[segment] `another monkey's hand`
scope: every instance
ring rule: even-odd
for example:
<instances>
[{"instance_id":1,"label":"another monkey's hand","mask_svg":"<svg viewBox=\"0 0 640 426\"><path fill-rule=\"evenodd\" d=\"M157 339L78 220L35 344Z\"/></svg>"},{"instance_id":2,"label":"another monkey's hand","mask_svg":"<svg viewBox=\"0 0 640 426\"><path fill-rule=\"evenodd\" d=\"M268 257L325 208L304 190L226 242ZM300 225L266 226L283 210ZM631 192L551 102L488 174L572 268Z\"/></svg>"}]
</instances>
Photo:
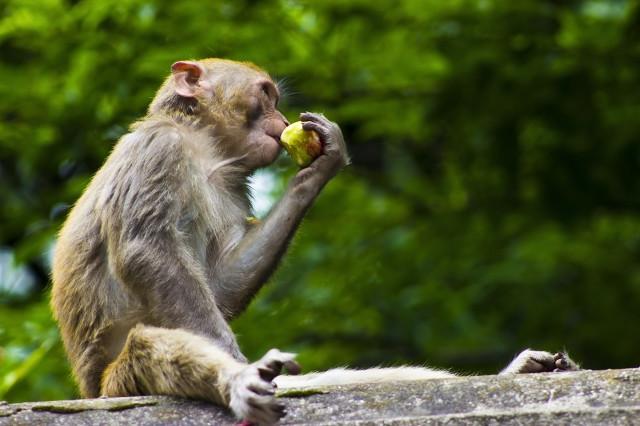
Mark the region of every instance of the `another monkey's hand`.
<instances>
[{"instance_id":1,"label":"another monkey's hand","mask_svg":"<svg viewBox=\"0 0 640 426\"><path fill-rule=\"evenodd\" d=\"M561 352L553 354L548 352L526 349L519 354L500 374L520 374L529 373L552 372L575 371L580 369L578 365L568 357L567 353Z\"/></svg>"},{"instance_id":2,"label":"another monkey's hand","mask_svg":"<svg viewBox=\"0 0 640 426\"><path fill-rule=\"evenodd\" d=\"M306 112L299 115L303 123L302 125L304 130L312 130L318 133L323 145L323 153L311 164L310 168L315 168L321 173L327 175L328 180L332 177L341 169L350 163L350 161L345 142L339 126L335 123L327 119L323 114Z\"/></svg>"},{"instance_id":3,"label":"another monkey's hand","mask_svg":"<svg viewBox=\"0 0 640 426\"><path fill-rule=\"evenodd\" d=\"M271 349L258 361L247 366L238 373L232 380L230 388L230 399L229 406L237 417L253 424L266 425L274 424L286 414L284 405L278 402L275 396L276 385L272 382L275 377L281 374L283 369L292 374L297 374L301 371L299 366L294 360L296 354L280 352L276 349Z\"/></svg>"}]
</instances>

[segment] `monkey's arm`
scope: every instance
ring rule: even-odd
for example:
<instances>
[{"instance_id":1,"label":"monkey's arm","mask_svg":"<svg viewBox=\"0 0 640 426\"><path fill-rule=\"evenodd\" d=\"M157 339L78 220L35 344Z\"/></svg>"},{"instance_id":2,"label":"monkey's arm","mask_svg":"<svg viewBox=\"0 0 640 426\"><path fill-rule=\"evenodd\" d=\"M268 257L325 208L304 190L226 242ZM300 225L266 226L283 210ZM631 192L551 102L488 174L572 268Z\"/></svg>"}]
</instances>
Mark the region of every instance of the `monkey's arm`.
<instances>
[{"instance_id":1,"label":"monkey's arm","mask_svg":"<svg viewBox=\"0 0 640 426\"><path fill-rule=\"evenodd\" d=\"M235 317L245 309L252 297L261 287L275 269L302 218L326 183L342 168L349 163L348 153L340 128L320 114L302 113L301 117L304 129L317 131L324 145L324 152L310 166L299 171L289 185L283 197L274 207L264 221L247 232L237 245L217 266L212 287L225 315L229 318Z\"/></svg>"},{"instance_id":2,"label":"monkey's arm","mask_svg":"<svg viewBox=\"0 0 640 426\"><path fill-rule=\"evenodd\" d=\"M190 165L184 153L179 133L163 129L145 139L132 142L127 158L122 161L110 188L103 215L103 230L108 238L108 254L110 267L120 281L142 304L150 325L169 328L181 328L213 339L237 359L244 361L232 332L216 304L202 267L196 260L192 250L185 240L188 236L178 228L181 216L193 197L188 177Z\"/></svg>"}]
</instances>

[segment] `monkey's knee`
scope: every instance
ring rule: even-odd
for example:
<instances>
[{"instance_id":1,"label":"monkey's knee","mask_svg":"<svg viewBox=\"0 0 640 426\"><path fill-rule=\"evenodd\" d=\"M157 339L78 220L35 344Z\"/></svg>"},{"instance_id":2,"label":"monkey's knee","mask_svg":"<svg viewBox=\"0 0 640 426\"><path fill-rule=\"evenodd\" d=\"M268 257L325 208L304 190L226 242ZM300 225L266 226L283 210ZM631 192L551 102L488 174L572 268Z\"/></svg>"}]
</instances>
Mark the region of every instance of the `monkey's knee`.
<instances>
[{"instance_id":1,"label":"monkey's knee","mask_svg":"<svg viewBox=\"0 0 640 426\"><path fill-rule=\"evenodd\" d=\"M176 391L176 383L184 372L178 370L179 364L175 360L181 356L180 343L185 339L182 335L187 333L180 330L164 329L138 324L129 331L126 341L119 355L104 371L101 382L101 395L111 397L162 394L188 396Z\"/></svg>"}]
</instances>

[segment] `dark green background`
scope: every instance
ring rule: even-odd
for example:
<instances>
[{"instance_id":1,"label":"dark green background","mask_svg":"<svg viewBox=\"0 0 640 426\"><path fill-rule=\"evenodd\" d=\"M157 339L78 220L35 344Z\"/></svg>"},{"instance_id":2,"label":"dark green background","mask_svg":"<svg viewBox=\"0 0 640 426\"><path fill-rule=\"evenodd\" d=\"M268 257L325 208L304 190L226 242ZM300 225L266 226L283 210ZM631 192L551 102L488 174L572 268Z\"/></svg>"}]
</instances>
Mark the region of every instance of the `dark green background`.
<instances>
[{"instance_id":1,"label":"dark green background","mask_svg":"<svg viewBox=\"0 0 640 426\"><path fill-rule=\"evenodd\" d=\"M522 348L566 349L588 369L638 366L640 308L640 9L638 1L481 0L325 1L1 0L0 11L0 246L34 274L38 285L25 295L4 291L0 297L0 399L15 401L74 397L75 392L48 308L48 252L66 212L130 122L140 117L174 60L215 56L252 61L287 82L290 94L282 105L290 120L303 110L321 111L341 125L353 156L353 165L331 182L309 214L278 273L234 327L247 356L254 359L273 346L297 353L306 370L347 364L360 367L380 364L423 363L470 373L494 372ZM295 169L286 157L271 168L278 175L277 195Z\"/></svg>"}]
</instances>

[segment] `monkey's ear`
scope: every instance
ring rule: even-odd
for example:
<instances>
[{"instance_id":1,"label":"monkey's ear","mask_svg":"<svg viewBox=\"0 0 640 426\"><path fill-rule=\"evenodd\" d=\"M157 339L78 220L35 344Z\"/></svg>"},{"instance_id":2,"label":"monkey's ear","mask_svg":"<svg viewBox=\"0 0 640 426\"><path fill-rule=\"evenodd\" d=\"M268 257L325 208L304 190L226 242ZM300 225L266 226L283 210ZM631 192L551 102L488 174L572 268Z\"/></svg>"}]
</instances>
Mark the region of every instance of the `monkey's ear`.
<instances>
[{"instance_id":1,"label":"monkey's ear","mask_svg":"<svg viewBox=\"0 0 640 426\"><path fill-rule=\"evenodd\" d=\"M180 96L187 97L195 97L195 89L199 79L204 72L204 68L199 63L191 61L178 61L173 64L171 68L174 78L176 91Z\"/></svg>"}]
</instances>

